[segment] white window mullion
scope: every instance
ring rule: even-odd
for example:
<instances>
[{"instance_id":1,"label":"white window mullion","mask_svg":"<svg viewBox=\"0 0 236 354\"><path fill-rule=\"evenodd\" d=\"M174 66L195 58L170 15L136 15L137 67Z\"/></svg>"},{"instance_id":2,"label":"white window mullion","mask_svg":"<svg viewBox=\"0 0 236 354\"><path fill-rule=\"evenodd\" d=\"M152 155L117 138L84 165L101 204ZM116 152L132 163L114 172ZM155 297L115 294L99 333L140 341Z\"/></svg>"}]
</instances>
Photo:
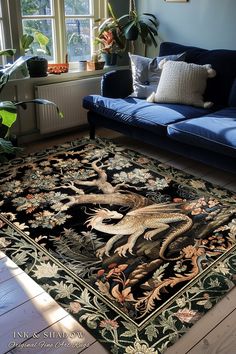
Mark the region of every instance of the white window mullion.
<instances>
[{"instance_id":1,"label":"white window mullion","mask_svg":"<svg viewBox=\"0 0 236 354\"><path fill-rule=\"evenodd\" d=\"M55 28L54 35L54 43L56 44L56 48L54 48L56 55L56 62L60 63L64 63L65 62L66 52L66 47L65 26L65 21L64 4L64 0L54 0L53 3L53 9L56 21L54 23Z\"/></svg>"},{"instance_id":2,"label":"white window mullion","mask_svg":"<svg viewBox=\"0 0 236 354\"><path fill-rule=\"evenodd\" d=\"M94 20L98 19L102 19L106 18L108 13L107 8L107 0L93 0L93 9ZM95 32L93 28L97 25L93 20L93 22L91 30L92 35L91 39L91 43L92 51L94 52L98 51L99 47L99 45L94 44L94 40L96 36L96 30Z\"/></svg>"},{"instance_id":3,"label":"white window mullion","mask_svg":"<svg viewBox=\"0 0 236 354\"><path fill-rule=\"evenodd\" d=\"M94 0L94 7L93 5L94 13L94 17L95 19L100 18L106 18L107 16L107 0Z\"/></svg>"},{"instance_id":4,"label":"white window mullion","mask_svg":"<svg viewBox=\"0 0 236 354\"><path fill-rule=\"evenodd\" d=\"M21 12L20 9L20 1L18 0L2 0L3 25L4 27L5 46L9 48L15 48L16 50L16 56L17 56L21 55L20 50L20 40L19 40L22 34Z\"/></svg>"}]
</instances>

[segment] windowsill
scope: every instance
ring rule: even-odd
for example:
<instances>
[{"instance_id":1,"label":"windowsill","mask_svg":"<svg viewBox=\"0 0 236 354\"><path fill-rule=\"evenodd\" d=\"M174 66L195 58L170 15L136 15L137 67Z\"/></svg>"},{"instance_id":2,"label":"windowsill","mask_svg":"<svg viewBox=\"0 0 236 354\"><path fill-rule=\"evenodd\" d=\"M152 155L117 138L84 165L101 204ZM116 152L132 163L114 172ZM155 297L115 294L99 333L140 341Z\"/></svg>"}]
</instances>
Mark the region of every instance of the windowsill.
<instances>
[{"instance_id":1,"label":"windowsill","mask_svg":"<svg viewBox=\"0 0 236 354\"><path fill-rule=\"evenodd\" d=\"M103 70L85 71L73 70L69 70L69 72L60 74L49 74L48 76L44 77L34 77L36 78L26 77L16 78L9 80L12 84L17 83L19 84L21 81L23 82L30 80L31 83L44 84L48 84L58 82L67 81L85 78L90 77L102 76L105 73L114 70L123 70L129 68L128 66L111 66L107 67L103 67L105 68Z\"/></svg>"}]
</instances>

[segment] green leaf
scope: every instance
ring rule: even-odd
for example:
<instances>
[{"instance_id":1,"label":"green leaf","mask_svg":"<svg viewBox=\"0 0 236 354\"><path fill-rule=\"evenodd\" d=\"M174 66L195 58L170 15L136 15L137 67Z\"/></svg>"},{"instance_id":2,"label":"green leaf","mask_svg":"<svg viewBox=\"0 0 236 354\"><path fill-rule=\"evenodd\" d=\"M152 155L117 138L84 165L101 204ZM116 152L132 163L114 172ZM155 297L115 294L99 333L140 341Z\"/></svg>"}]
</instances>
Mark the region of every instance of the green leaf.
<instances>
[{"instance_id":1,"label":"green leaf","mask_svg":"<svg viewBox=\"0 0 236 354\"><path fill-rule=\"evenodd\" d=\"M24 265L27 261L29 258L26 251L24 251L16 253L16 255L11 257L12 261L18 265L19 266Z\"/></svg>"},{"instance_id":2,"label":"green leaf","mask_svg":"<svg viewBox=\"0 0 236 354\"><path fill-rule=\"evenodd\" d=\"M35 40L38 42L41 47L43 47L47 45L48 45L49 41L48 37L43 34L40 32L35 32L34 35Z\"/></svg>"},{"instance_id":3,"label":"green leaf","mask_svg":"<svg viewBox=\"0 0 236 354\"><path fill-rule=\"evenodd\" d=\"M90 329L96 329L97 327L96 319L97 320L99 320L99 316L96 314L85 314L80 317L81 322L82 321L85 320L87 324Z\"/></svg>"},{"instance_id":4,"label":"green leaf","mask_svg":"<svg viewBox=\"0 0 236 354\"><path fill-rule=\"evenodd\" d=\"M157 19L156 16L150 13L143 13L143 15L152 17L157 23Z\"/></svg>"},{"instance_id":5,"label":"green leaf","mask_svg":"<svg viewBox=\"0 0 236 354\"><path fill-rule=\"evenodd\" d=\"M5 102L0 102L0 116L2 119L2 124L10 128L16 120L17 116L17 111L16 107L14 103L10 101L3 101Z\"/></svg>"},{"instance_id":6,"label":"green leaf","mask_svg":"<svg viewBox=\"0 0 236 354\"><path fill-rule=\"evenodd\" d=\"M0 55L11 56L13 56L15 54L16 50L14 49L4 49L6 50L1 50L0 53Z\"/></svg>"},{"instance_id":7,"label":"green leaf","mask_svg":"<svg viewBox=\"0 0 236 354\"><path fill-rule=\"evenodd\" d=\"M15 149L16 149L13 145L11 141L3 138L0 138L0 151L1 155L3 153L11 154L9 153L14 153Z\"/></svg>"},{"instance_id":8,"label":"green leaf","mask_svg":"<svg viewBox=\"0 0 236 354\"><path fill-rule=\"evenodd\" d=\"M116 17L112 8L111 4L108 2L107 7L108 5L109 12L113 18L114 19L116 19Z\"/></svg>"},{"instance_id":9,"label":"green leaf","mask_svg":"<svg viewBox=\"0 0 236 354\"><path fill-rule=\"evenodd\" d=\"M152 277L154 280L161 281L163 276L164 276L165 269L169 266L169 263L165 263L165 264L160 266L154 273Z\"/></svg>"},{"instance_id":10,"label":"green leaf","mask_svg":"<svg viewBox=\"0 0 236 354\"><path fill-rule=\"evenodd\" d=\"M156 22L151 19L148 19L148 21L150 21L154 26L156 29L159 25L160 24Z\"/></svg>"},{"instance_id":11,"label":"green leaf","mask_svg":"<svg viewBox=\"0 0 236 354\"><path fill-rule=\"evenodd\" d=\"M48 45L45 46L46 54L49 56L51 56L51 53L50 49Z\"/></svg>"},{"instance_id":12,"label":"green leaf","mask_svg":"<svg viewBox=\"0 0 236 354\"><path fill-rule=\"evenodd\" d=\"M100 25L98 29L98 33L101 35L104 31L108 30L110 26L114 24L114 21L112 17L108 18Z\"/></svg>"},{"instance_id":13,"label":"green leaf","mask_svg":"<svg viewBox=\"0 0 236 354\"><path fill-rule=\"evenodd\" d=\"M10 75L18 69L19 69L19 68L22 64L26 62L33 57L31 56L22 56L16 60L11 66L4 70L4 75ZM1 76L0 81L2 78Z\"/></svg>"},{"instance_id":14,"label":"green leaf","mask_svg":"<svg viewBox=\"0 0 236 354\"><path fill-rule=\"evenodd\" d=\"M147 38L149 34L148 27L144 22L140 21L140 35L143 42L144 43L146 43Z\"/></svg>"},{"instance_id":15,"label":"green leaf","mask_svg":"<svg viewBox=\"0 0 236 354\"><path fill-rule=\"evenodd\" d=\"M9 75L6 75L5 72L5 70L3 74L0 78L0 91L1 91L8 81L9 77Z\"/></svg>"},{"instance_id":16,"label":"green leaf","mask_svg":"<svg viewBox=\"0 0 236 354\"><path fill-rule=\"evenodd\" d=\"M127 18L128 18L129 20L130 16L129 14L126 14L122 16L117 19L118 23L119 22L124 19Z\"/></svg>"},{"instance_id":17,"label":"green leaf","mask_svg":"<svg viewBox=\"0 0 236 354\"><path fill-rule=\"evenodd\" d=\"M22 101L15 103L16 106L20 106L24 109L26 109L27 105L27 104L31 103L36 104L51 105L55 107L59 118L63 118L64 117L63 113L59 110L59 108L54 102L44 99L32 99L34 100Z\"/></svg>"},{"instance_id":18,"label":"green leaf","mask_svg":"<svg viewBox=\"0 0 236 354\"><path fill-rule=\"evenodd\" d=\"M147 25L148 31L150 32L151 31L156 37L158 34L158 33L156 29L152 27Z\"/></svg>"},{"instance_id":19,"label":"green leaf","mask_svg":"<svg viewBox=\"0 0 236 354\"><path fill-rule=\"evenodd\" d=\"M157 42L153 34L149 28L148 30L151 40L155 47L157 47Z\"/></svg>"},{"instance_id":20,"label":"green leaf","mask_svg":"<svg viewBox=\"0 0 236 354\"><path fill-rule=\"evenodd\" d=\"M124 26L124 30L125 34L128 34L131 28L134 26L136 27L136 25L134 21L133 21L131 22L130 22Z\"/></svg>"},{"instance_id":21,"label":"green leaf","mask_svg":"<svg viewBox=\"0 0 236 354\"><path fill-rule=\"evenodd\" d=\"M21 37L20 41L21 47L24 50L29 50L29 48L33 41L34 41L34 37L30 35L26 34L25 34Z\"/></svg>"},{"instance_id":22,"label":"green leaf","mask_svg":"<svg viewBox=\"0 0 236 354\"><path fill-rule=\"evenodd\" d=\"M159 332L157 326L155 326L155 325L151 323L150 325L146 327L145 332L146 336L147 334L148 339L151 343L155 337L156 339Z\"/></svg>"},{"instance_id":23,"label":"green leaf","mask_svg":"<svg viewBox=\"0 0 236 354\"><path fill-rule=\"evenodd\" d=\"M88 290L86 289L84 289L80 296L80 297L79 301L83 304L92 306L91 305L90 303L91 301L90 296Z\"/></svg>"},{"instance_id":24,"label":"green leaf","mask_svg":"<svg viewBox=\"0 0 236 354\"><path fill-rule=\"evenodd\" d=\"M122 321L123 326L128 330L124 332L120 335L123 337L133 337L137 331L137 329L135 325L131 323L125 322Z\"/></svg>"},{"instance_id":25,"label":"green leaf","mask_svg":"<svg viewBox=\"0 0 236 354\"><path fill-rule=\"evenodd\" d=\"M0 78L0 91L1 91L8 81L11 74L18 70L22 65L23 64L31 58L33 56L23 56L19 58L12 64L12 65L5 69L4 68L3 74Z\"/></svg>"},{"instance_id":26,"label":"green leaf","mask_svg":"<svg viewBox=\"0 0 236 354\"><path fill-rule=\"evenodd\" d=\"M120 49L124 49L125 47L125 43L121 40L117 34L117 33L116 29L113 29L112 32L114 38L117 44Z\"/></svg>"}]
</instances>

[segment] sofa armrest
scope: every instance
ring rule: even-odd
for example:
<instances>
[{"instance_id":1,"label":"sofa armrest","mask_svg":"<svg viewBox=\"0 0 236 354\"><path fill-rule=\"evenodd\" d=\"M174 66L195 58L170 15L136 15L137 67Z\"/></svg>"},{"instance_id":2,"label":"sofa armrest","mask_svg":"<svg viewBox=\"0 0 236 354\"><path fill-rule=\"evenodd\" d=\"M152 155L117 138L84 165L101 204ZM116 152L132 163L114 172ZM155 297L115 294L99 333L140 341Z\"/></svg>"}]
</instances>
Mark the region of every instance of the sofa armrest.
<instances>
[{"instance_id":1,"label":"sofa armrest","mask_svg":"<svg viewBox=\"0 0 236 354\"><path fill-rule=\"evenodd\" d=\"M124 98L128 96L133 92L132 73L130 69L127 69L123 70L114 70L104 74L101 83L101 92L102 96L113 98Z\"/></svg>"}]
</instances>

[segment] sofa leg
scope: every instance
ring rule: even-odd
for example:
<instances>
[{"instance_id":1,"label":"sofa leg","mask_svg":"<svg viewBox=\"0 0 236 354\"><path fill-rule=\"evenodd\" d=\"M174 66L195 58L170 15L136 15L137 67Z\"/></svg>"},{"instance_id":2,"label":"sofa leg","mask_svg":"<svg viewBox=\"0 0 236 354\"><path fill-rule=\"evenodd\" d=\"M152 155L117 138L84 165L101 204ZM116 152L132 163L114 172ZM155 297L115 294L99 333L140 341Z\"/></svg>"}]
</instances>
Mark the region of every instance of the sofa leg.
<instances>
[{"instance_id":1,"label":"sofa leg","mask_svg":"<svg viewBox=\"0 0 236 354\"><path fill-rule=\"evenodd\" d=\"M95 126L90 124L90 129L89 133L90 135L90 139L94 140L95 138L95 132L96 134L95 130Z\"/></svg>"}]
</instances>

